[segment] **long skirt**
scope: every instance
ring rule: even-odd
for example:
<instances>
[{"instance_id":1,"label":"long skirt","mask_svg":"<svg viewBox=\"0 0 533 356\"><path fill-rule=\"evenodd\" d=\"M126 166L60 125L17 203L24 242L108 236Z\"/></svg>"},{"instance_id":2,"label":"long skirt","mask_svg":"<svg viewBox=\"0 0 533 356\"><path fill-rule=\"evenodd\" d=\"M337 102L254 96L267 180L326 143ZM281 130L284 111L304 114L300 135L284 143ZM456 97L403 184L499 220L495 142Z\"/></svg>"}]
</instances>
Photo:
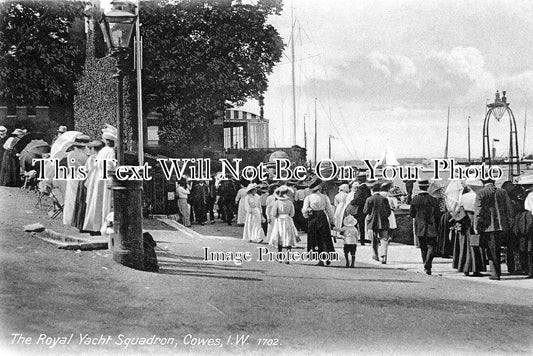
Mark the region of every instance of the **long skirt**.
<instances>
[{"instance_id":1,"label":"long skirt","mask_svg":"<svg viewBox=\"0 0 533 356\"><path fill-rule=\"evenodd\" d=\"M191 226L190 215L190 209L186 199L185 198L181 198L179 199L178 200L178 207L180 214L182 218L182 222L184 226L189 227Z\"/></svg>"},{"instance_id":2,"label":"long skirt","mask_svg":"<svg viewBox=\"0 0 533 356\"><path fill-rule=\"evenodd\" d=\"M479 273L487 270L486 268L487 262L485 250L483 246L473 246L475 245L479 245L479 235L472 235L468 232L456 231L452 231L455 235L455 241L453 257L453 268L457 269L460 272L468 272Z\"/></svg>"},{"instance_id":3,"label":"long skirt","mask_svg":"<svg viewBox=\"0 0 533 356\"><path fill-rule=\"evenodd\" d=\"M454 243L450 237L454 235L450 233L451 222L450 224L451 214L448 212L441 216L438 233L436 245L434 251L434 257L440 257L449 258L453 253Z\"/></svg>"},{"instance_id":4,"label":"long skirt","mask_svg":"<svg viewBox=\"0 0 533 356\"><path fill-rule=\"evenodd\" d=\"M247 241L256 242L260 242L266 239L261 225L262 220L261 216L261 212L259 208L256 208L251 211L247 213L244 225L243 236L243 240Z\"/></svg>"},{"instance_id":5,"label":"long skirt","mask_svg":"<svg viewBox=\"0 0 533 356\"><path fill-rule=\"evenodd\" d=\"M65 195L63 211L63 224L69 226L76 226L73 224L74 220L74 214L75 208L77 203L76 198L78 186L81 182L82 185L84 183L78 180L71 179L67 180Z\"/></svg>"},{"instance_id":6,"label":"long skirt","mask_svg":"<svg viewBox=\"0 0 533 356\"><path fill-rule=\"evenodd\" d=\"M20 162L13 150L9 149L4 151L4 153L0 170L0 186L19 187L22 185L20 173Z\"/></svg>"},{"instance_id":7,"label":"long skirt","mask_svg":"<svg viewBox=\"0 0 533 356\"><path fill-rule=\"evenodd\" d=\"M247 213L245 207L245 197L242 197L239 201L238 205L237 218L237 224L244 224L247 217Z\"/></svg>"},{"instance_id":8,"label":"long skirt","mask_svg":"<svg viewBox=\"0 0 533 356\"><path fill-rule=\"evenodd\" d=\"M329 223L326 215L324 211L312 211L308 220L308 228L307 247L307 251L329 252L333 252L335 251L333 243L331 237L331 232Z\"/></svg>"},{"instance_id":9,"label":"long skirt","mask_svg":"<svg viewBox=\"0 0 533 356\"><path fill-rule=\"evenodd\" d=\"M294 202L295 212L294 219L294 223L296 227L299 231L307 231L307 222L302 212L303 205L303 201L299 200Z\"/></svg>"},{"instance_id":10,"label":"long skirt","mask_svg":"<svg viewBox=\"0 0 533 356\"><path fill-rule=\"evenodd\" d=\"M83 230L83 226L85 217L86 207L86 199L87 189L85 185L85 181L83 181L78 184L76 195L76 203L74 211L74 215L72 225L80 230Z\"/></svg>"},{"instance_id":11,"label":"long skirt","mask_svg":"<svg viewBox=\"0 0 533 356\"><path fill-rule=\"evenodd\" d=\"M299 239L297 230L295 226L292 218L288 215L279 215L274 221L272 231L270 235L269 244L276 247L280 245L283 247L295 247L298 240Z\"/></svg>"}]
</instances>

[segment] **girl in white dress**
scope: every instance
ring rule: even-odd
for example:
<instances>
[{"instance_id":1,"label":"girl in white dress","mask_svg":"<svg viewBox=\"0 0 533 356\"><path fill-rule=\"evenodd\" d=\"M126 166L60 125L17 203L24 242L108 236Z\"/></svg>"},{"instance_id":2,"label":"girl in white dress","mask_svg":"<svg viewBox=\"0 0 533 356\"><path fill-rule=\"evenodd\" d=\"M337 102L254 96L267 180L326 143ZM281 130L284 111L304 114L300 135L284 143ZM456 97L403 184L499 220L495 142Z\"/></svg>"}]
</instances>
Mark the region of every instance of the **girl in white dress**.
<instances>
[{"instance_id":1,"label":"girl in white dress","mask_svg":"<svg viewBox=\"0 0 533 356\"><path fill-rule=\"evenodd\" d=\"M294 224L293 219L295 212L293 202L288 198L289 188L284 185L276 189L274 193L276 200L273 204L270 212L269 219L274 220L273 226L270 238L269 244L278 248L278 252L281 252L284 247L288 250L295 246L299 239L297 230ZM290 262L286 261L284 262L288 264Z\"/></svg>"},{"instance_id":2,"label":"girl in white dress","mask_svg":"<svg viewBox=\"0 0 533 356\"><path fill-rule=\"evenodd\" d=\"M263 220L261 209L260 197L257 193L257 185L254 183L250 183L246 189L246 195L242 198L244 202L244 208L246 212L246 216L244 224L243 240L250 242L254 242L261 243L265 238L265 236L261 224Z\"/></svg>"}]
</instances>

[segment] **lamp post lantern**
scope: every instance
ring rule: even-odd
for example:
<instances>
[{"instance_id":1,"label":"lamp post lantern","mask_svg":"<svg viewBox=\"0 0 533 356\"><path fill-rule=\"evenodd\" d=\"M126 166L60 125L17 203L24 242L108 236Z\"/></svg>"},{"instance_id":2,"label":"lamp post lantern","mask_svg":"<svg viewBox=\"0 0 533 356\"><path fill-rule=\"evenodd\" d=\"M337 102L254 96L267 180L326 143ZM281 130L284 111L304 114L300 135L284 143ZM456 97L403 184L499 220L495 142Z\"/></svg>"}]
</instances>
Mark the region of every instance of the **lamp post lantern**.
<instances>
[{"instance_id":1,"label":"lamp post lantern","mask_svg":"<svg viewBox=\"0 0 533 356\"><path fill-rule=\"evenodd\" d=\"M109 245L113 252L113 259L123 265L137 269L144 270L144 256L142 232L142 180L120 180L113 174L113 200L114 222L114 233ZM117 79L117 165L124 165L124 128L123 105L123 71L126 60L131 52L130 45L136 19L135 6L127 1L115 1L111 3L112 9L102 15L100 23L109 54L116 59L116 73L112 76Z\"/></svg>"}]
</instances>

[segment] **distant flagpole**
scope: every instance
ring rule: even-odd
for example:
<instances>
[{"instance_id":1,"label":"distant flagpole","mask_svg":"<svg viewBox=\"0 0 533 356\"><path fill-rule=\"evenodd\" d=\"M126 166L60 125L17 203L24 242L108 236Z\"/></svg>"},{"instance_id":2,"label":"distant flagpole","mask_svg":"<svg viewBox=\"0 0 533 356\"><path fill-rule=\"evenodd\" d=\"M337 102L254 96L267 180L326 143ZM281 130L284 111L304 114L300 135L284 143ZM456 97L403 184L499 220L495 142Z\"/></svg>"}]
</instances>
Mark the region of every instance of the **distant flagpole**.
<instances>
[{"instance_id":1,"label":"distant flagpole","mask_svg":"<svg viewBox=\"0 0 533 356\"><path fill-rule=\"evenodd\" d=\"M448 106L448 110L447 125L446 142L445 148L444 159L447 159L448 157L449 139L449 133L450 115L450 106Z\"/></svg>"},{"instance_id":2,"label":"distant flagpole","mask_svg":"<svg viewBox=\"0 0 533 356\"><path fill-rule=\"evenodd\" d=\"M314 161L316 165L317 163L317 98L315 98L315 103L314 101L315 107L314 106L315 111L314 128Z\"/></svg>"}]
</instances>

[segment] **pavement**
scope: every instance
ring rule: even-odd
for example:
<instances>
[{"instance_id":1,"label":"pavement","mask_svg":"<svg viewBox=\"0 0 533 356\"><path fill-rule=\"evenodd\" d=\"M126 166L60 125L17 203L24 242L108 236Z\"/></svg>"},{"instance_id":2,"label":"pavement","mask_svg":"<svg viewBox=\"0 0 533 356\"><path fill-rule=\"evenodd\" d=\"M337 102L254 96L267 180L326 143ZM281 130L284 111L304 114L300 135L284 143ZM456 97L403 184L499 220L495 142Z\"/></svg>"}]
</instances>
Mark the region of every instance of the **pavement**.
<instances>
[{"instance_id":1,"label":"pavement","mask_svg":"<svg viewBox=\"0 0 533 356\"><path fill-rule=\"evenodd\" d=\"M0 354L51 355L93 354L98 355L192 354L243 355L306 355L313 354L410 355L418 353L441 355L531 354L533 350L533 291L513 285L515 277L506 276L499 282L481 278L466 277L449 269L450 260L437 260L432 277L423 273L416 246L391 245L389 264L382 265L371 260L371 246L358 247L356 269L345 268L343 258L328 267L317 267L311 262L294 262L290 264L257 261L258 248L276 249L265 244L246 243L241 239L243 227L231 226L218 222L188 229L174 222L144 219L144 228L155 237L160 273L138 271L115 263L109 250L66 250L37 238L38 234L21 232L24 225L40 222L48 229L67 235L77 233L57 220L50 223L45 209L34 209L35 195L12 188L0 187L0 350ZM250 252L252 259L241 264L233 261L204 261L204 250L225 253ZM153 337L172 339L172 344L124 346L123 339L134 340ZM42 335L52 342L56 338L65 338L66 345L38 343ZM106 339L98 344L83 344L86 334L95 342ZM210 339L216 346L193 344ZM296 250L304 252L305 235ZM237 338L249 337L248 343L237 343Z\"/></svg>"},{"instance_id":2,"label":"pavement","mask_svg":"<svg viewBox=\"0 0 533 356\"><path fill-rule=\"evenodd\" d=\"M165 250L175 250L180 244L191 243L202 238L224 240L238 242L242 234L242 227L234 225L228 226L217 219L217 224L195 225L191 228L187 228L181 224L162 215L157 215L150 219L144 219L144 231L149 232L153 235L156 241L168 241L159 247ZM357 246L356 260L358 264L371 265L376 268L385 269L393 269L417 273L425 273L422 265L419 247L394 243L389 244L387 265L372 259L372 249L369 243ZM59 248L74 250L106 249L108 239L81 233L76 229L62 225L61 214L56 220L46 219L40 222L47 228L44 232L35 235L47 242L56 244ZM492 284L533 290L533 280L521 275L511 275L505 272L506 267L502 264L502 277L500 281L490 280L488 271L483 273L483 277L468 277L454 269L450 258L442 258L436 257L433 262L432 276L457 279L466 279L471 282ZM344 265L342 240L338 240L334 247L343 261L335 263L340 266ZM295 250L304 249L306 245L307 237L305 233L300 232L301 241ZM172 229L166 230L158 222L168 225ZM243 247L247 244L242 241ZM167 239L170 235L173 239Z\"/></svg>"},{"instance_id":3,"label":"pavement","mask_svg":"<svg viewBox=\"0 0 533 356\"><path fill-rule=\"evenodd\" d=\"M356 265L370 265L374 268L383 269L392 269L425 274L422 263L421 253L419 247L394 243L389 244L387 264L383 264L373 259L372 246L368 243L363 246L358 245L356 255ZM243 227L231 226L219 226L224 224L216 224L218 231L214 231L214 225L193 225L193 228L187 228L173 220L163 218L159 218L159 220L176 229L180 242L167 242L162 244L160 248L171 250L175 248L175 244L186 243L194 244L199 239L214 239L238 242ZM528 279L522 275L511 275L505 272L506 266L502 265L503 272L501 280L489 280L489 271L482 273L484 277L465 276L452 267L452 259L435 257L433 263L432 276L456 279L463 279L471 282L527 289L533 290L533 279ZM168 240L165 236L177 234L169 231L144 229L153 235L156 241L163 241ZM345 263L343 255L343 249L342 240L334 244L336 250L341 258L341 262L334 262L332 266L343 267ZM306 234L300 232L301 241L297 245L296 249L304 250L306 245ZM245 242L241 241L243 246L249 245ZM269 246L264 243L257 246Z\"/></svg>"}]
</instances>

